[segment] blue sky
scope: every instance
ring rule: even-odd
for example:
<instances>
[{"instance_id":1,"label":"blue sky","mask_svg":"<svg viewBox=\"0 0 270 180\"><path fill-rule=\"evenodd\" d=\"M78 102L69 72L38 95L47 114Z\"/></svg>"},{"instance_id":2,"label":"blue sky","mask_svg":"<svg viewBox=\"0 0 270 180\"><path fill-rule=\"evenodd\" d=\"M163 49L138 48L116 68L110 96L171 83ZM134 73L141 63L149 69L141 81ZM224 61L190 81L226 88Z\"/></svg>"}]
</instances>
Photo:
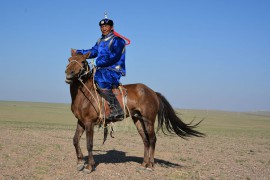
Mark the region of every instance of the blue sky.
<instances>
[{"instance_id":1,"label":"blue sky","mask_svg":"<svg viewBox=\"0 0 270 180\"><path fill-rule=\"evenodd\" d=\"M0 59L1 64L0 77L0 100L70 103L69 87L65 82L65 69L70 53L70 48L81 49L91 48L101 35L98 25L99 20L103 18L105 10L115 23L115 30L131 40L131 44L127 48L126 60L127 76L122 78L122 83L126 84L135 83L143 83L164 95L175 108L196 109L210 109L232 111L245 111L270 110L270 1L266 0L189 0L159 0L138 1L102 0L91 1L87 0L76 1L66 0L3 0L0 7L0 50L1 54Z\"/></svg>"}]
</instances>

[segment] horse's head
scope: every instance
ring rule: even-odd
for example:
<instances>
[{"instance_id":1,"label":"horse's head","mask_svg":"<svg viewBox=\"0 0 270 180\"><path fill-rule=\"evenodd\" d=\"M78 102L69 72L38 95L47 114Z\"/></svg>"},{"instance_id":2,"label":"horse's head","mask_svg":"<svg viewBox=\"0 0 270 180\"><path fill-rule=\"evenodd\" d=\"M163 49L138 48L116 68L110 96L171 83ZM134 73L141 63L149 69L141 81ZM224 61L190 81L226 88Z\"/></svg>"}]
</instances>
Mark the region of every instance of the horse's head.
<instances>
[{"instance_id":1,"label":"horse's head","mask_svg":"<svg viewBox=\"0 0 270 180\"><path fill-rule=\"evenodd\" d=\"M66 78L65 82L69 84L73 84L72 83L88 73L89 71L89 66L87 61L86 60L86 59L89 55L89 53L83 55L81 54L77 54L73 52L70 54L72 55L68 60L69 62L66 68L65 74L66 72Z\"/></svg>"}]
</instances>

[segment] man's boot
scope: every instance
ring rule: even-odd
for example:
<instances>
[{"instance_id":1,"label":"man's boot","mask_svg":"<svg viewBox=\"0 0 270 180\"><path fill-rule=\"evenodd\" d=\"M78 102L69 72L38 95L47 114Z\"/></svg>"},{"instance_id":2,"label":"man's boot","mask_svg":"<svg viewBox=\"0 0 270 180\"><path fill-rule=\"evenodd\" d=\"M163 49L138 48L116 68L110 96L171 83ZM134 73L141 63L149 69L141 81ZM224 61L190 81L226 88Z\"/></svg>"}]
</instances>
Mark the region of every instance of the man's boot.
<instances>
[{"instance_id":1,"label":"man's boot","mask_svg":"<svg viewBox=\"0 0 270 180\"><path fill-rule=\"evenodd\" d=\"M107 119L114 120L120 120L124 119L124 112L121 107L115 95L111 89L104 89L100 90L100 93L103 98L104 96L104 99L108 102L110 109L110 114L107 118Z\"/></svg>"}]
</instances>

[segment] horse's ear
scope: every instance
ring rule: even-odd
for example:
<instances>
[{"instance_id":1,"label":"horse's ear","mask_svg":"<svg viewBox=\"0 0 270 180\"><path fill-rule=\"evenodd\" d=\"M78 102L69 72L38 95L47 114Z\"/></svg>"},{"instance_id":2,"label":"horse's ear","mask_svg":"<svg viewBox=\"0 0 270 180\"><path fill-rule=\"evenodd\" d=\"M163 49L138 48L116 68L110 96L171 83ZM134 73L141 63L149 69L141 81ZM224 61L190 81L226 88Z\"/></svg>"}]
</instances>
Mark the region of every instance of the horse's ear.
<instances>
[{"instance_id":1,"label":"horse's ear","mask_svg":"<svg viewBox=\"0 0 270 180\"><path fill-rule=\"evenodd\" d=\"M71 56L77 55L76 54L76 49L71 48Z\"/></svg>"},{"instance_id":2,"label":"horse's ear","mask_svg":"<svg viewBox=\"0 0 270 180\"><path fill-rule=\"evenodd\" d=\"M91 53L89 52L83 55L84 57L84 59L90 58L89 57Z\"/></svg>"}]
</instances>

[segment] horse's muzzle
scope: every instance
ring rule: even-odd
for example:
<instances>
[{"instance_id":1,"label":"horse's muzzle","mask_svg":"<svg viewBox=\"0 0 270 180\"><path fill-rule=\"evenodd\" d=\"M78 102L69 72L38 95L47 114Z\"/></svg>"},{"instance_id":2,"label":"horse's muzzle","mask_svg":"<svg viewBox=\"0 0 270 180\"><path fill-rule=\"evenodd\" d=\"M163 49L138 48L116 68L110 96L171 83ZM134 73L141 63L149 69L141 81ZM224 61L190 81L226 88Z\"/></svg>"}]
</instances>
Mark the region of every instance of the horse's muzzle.
<instances>
[{"instance_id":1,"label":"horse's muzzle","mask_svg":"<svg viewBox=\"0 0 270 180\"><path fill-rule=\"evenodd\" d=\"M64 81L68 84L72 84L73 81L73 77L75 76L71 75L66 75L66 80Z\"/></svg>"}]
</instances>

